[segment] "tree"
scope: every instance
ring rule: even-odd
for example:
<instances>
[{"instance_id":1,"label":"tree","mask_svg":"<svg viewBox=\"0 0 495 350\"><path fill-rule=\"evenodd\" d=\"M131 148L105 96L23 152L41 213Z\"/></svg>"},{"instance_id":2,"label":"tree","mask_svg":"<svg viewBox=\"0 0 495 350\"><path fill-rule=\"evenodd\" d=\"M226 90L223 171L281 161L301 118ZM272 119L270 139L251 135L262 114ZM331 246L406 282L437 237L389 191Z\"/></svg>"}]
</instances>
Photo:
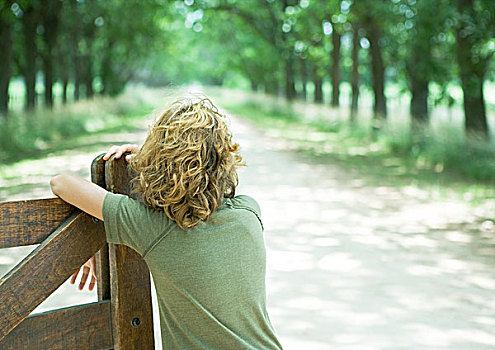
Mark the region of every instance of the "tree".
<instances>
[{"instance_id":1,"label":"tree","mask_svg":"<svg viewBox=\"0 0 495 350\"><path fill-rule=\"evenodd\" d=\"M234 4L228 1L223 1L212 3L209 1L200 1L198 7L209 12L214 11L225 11L242 19L255 32L263 39L276 49L281 60L284 74L285 97L289 100L296 98L295 81L295 61L293 27L295 23L295 16L300 9L296 0L276 0L268 2L264 0L258 0L254 1L243 1L242 3Z\"/></svg>"},{"instance_id":2,"label":"tree","mask_svg":"<svg viewBox=\"0 0 495 350\"><path fill-rule=\"evenodd\" d=\"M450 42L451 37L446 26L447 20L452 17L451 7L448 1L438 0L437 5L444 9L440 11L427 2L413 2L406 0L401 0L393 7L392 11L395 15L396 19L389 30L390 41L389 50L390 58L398 72L398 82L410 91L410 113L413 128L419 127L418 131L422 131L423 126L428 122L429 108L429 85L433 82L437 83L441 89L445 90L448 82L451 78L453 66L450 60L451 54L445 54L451 51Z\"/></svg>"},{"instance_id":3,"label":"tree","mask_svg":"<svg viewBox=\"0 0 495 350\"><path fill-rule=\"evenodd\" d=\"M339 0L334 0L326 3L329 18L328 27L331 28L331 39L332 47L330 51L330 63L329 68L331 87L332 85L331 104L332 107L339 107L341 77L341 39L343 31L342 25L347 20L346 15L348 12L348 8L345 8L345 11L342 11L342 2Z\"/></svg>"},{"instance_id":4,"label":"tree","mask_svg":"<svg viewBox=\"0 0 495 350\"><path fill-rule=\"evenodd\" d=\"M167 7L156 1L149 1L129 0L127 1L101 1L98 9L99 13L97 17L99 25L98 33L91 48L89 42L93 40L90 36L87 45L87 49L98 53L97 56L89 54L93 58L98 57L98 61L93 64L98 67L103 87L102 94L117 95L124 89L126 84L140 71L145 69L144 64L155 48L158 37L166 42L167 38L160 29L160 20L167 12Z\"/></svg>"},{"instance_id":5,"label":"tree","mask_svg":"<svg viewBox=\"0 0 495 350\"><path fill-rule=\"evenodd\" d=\"M40 21L43 29L42 34L44 48L41 52L42 61L43 61L45 106L52 107L53 105L53 93L54 71L55 49L58 35L58 31L62 6L62 2L59 0L51 0L44 4L40 8Z\"/></svg>"},{"instance_id":6,"label":"tree","mask_svg":"<svg viewBox=\"0 0 495 350\"><path fill-rule=\"evenodd\" d=\"M408 56L405 60L406 70L408 76L409 86L411 93L410 108L410 112L413 122L425 123L428 119L428 93L429 77L431 77L431 68L433 64L431 54L431 38L436 35L433 22L438 20L435 16L436 9L433 9L430 5L431 4L417 3L409 7L406 5L405 17L406 15L405 25L414 26L408 29L413 32L408 34Z\"/></svg>"},{"instance_id":7,"label":"tree","mask_svg":"<svg viewBox=\"0 0 495 350\"><path fill-rule=\"evenodd\" d=\"M465 121L466 132L479 134L488 139L488 128L485 103L483 92L483 84L490 60L494 53L494 49L490 49L490 42L495 36L495 4L492 2L487 2L472 0L457 0L456 3L458 14L458 24L455 31L457 44L457 57L462 90L463 89Z\"/></svg>"},{"instance_id":8,"label":"tree","mask_svg":"<svg viewBox=\"0 0 495 350\"><path fill-rule=\"evenodd\" d=\"M381 34L375 19L371 16L366 16L364 24L365 24L366 31L369 42L371 61L370 61L372 76L372 87L374 95L374 101L373 106L374 118L377 119L385 118L387 114L387 109L385 91L385 68L382 55L382 49L380 43Z\"/></svg>"},{"instance_id":9,"label":"tree","mask_svg":"<svg viewBox=\"0 0 495 350\"><path fill-rule=\"evenodd\" d=\"M42 5L36 0L29 0L22 3L21 10L21 18L24 43L24 55L23 53L24 62L22 69L24 78L26 94L26 101L25 106L26 110L34 110L36 103L36 81L38 49L36 43L37 29L39 22L39 7Z\"/></svg>"},{"instance_id":10,"label":"tree","mask_svg":"<svg viewBox=\"0 0 495 350\"><path fill-rule=\"evenodd\" d=\"M330 23L325 19L328 15L328 4L321 2L314 2L306 4L300 4L294 18L296 22L292 29L292 31L295 41L295 52L304 62L304 71L301 64L301 79L303 84L306 85L306 79L312 81L314 89L313 100L316 103L323 103L323 82L330 58L325 46L325 36L330 34L328 30ZM325 26L325 31L322 27Z\"/></svg>"},{"instance_id":11,"label":"tree","mask_svg":"<svg viewBox=\"0 0 495 350\"><path fill-rule=\"evenodd\" d=\"M354 122L356 118L358 108L359 92L359 56L360 44L359 25L353 22L352 29L353 27L352 38L352 51L351 55L352 63L352 68L351 72L350 81L352 92L351 102L350 109L350 118L351 122Z\"/></svg>"},{"instance_id":12,"label":"tree","mask_svg":"<svg viewBox=\"0 0 495 350\"><path fill-rule=\"evenodd\" d=\"M15 17L11 7L13 5L13 1L7 1L0 4L0 60L2 63L2 69L0 69L0 114L7 118L9 99L9 86L11 77L13 56L13 24Z\"/></svg>"},{"instance_id":13,"label":"tree","mask_svg":"<svg viewBox=\"0 0 495 350\"><path fill-rule=\"evenodd\" d=\"M379 128L380 124L387 114L387 104L385 92L385 65L383 55L383 43L386 37L388 27L390 27L389 23L391 16L390 4L385 0L374 1L366 0L353 3L352 9L355 22L359 23L364 31L369 44L369 51L372 87L374 98L373 104L374 128Z\"/></svg>"},{"instance_id":14,"label":"tree","mask_svg":"<svg viewBox=\"0 0 495 350\"><path fill-rule=\"evenodd\" d=\"M330 75L332 88L331 107L339 107L340 90L341 76L340 70L341 44L341 35L336 28L335 24L331 37L332 37L332 47L331 56Z\"/></svg>"},{"instance_id":15,"label":"tree","mask_svg":"<svg viewBox=\"0 0 495 350\"><path fill-rule=\"evenodd\" d=\"M301 94L301 98L305 101L307 100L307 87L308 79L307 62L306 57L302 56L299 59L300 72L301 86L302 86L300 96Z\"/></svg>"},{"instance_id":16,"label":"tree","mask_svg":"<svg viewBox=\"0 0 495 350\"><path fill-rule=\"evenodd\" d=\"M58 43L55 48L55 55L57 63L57 67L56 71L57 77L61 82L62 86L62 103L66 104L68 100L68 89L71 73L74 69L74 61L71 56L73 48L72 37L72 28L74 24L74 18L71 13L72 9L72 4L68 1L63 1L61 13L62 11L58 34Z\"/></svg>"}]
</instances>

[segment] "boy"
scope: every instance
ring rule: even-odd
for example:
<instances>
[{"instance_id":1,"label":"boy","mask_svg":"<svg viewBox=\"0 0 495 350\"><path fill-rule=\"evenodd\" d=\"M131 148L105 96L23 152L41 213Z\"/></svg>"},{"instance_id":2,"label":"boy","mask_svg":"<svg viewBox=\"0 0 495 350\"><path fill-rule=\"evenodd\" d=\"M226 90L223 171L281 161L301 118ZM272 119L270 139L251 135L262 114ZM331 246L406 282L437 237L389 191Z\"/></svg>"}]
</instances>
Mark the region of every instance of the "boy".
<instances>
[{"instance_id":1,"label":"boy","mask_svg":"<svg viewBox=\"0 0 495 350\"><path fill-rule=\"evenodd\" d=\"M163 349L281 349L266 311L265 282L265 252L259 208L255 200L247 196L234 196L238 180L236 169L243 164L223 117L208 98L180 98L159 114L142 147L135 145L113 146L104 157L106 161L113 153L117 159L128 150L133 154L125 158L137 175L132 181L133 189L139 196L139 202L126 196L112 193L84 179L69 175L56 175L50 182L53 193L68 202L104 222L108 242L127 245L137 251L147 262L155 283L160 313ZM84 267L83 275L79 288L83 288L92 265L91 260ZM89 288L94 286L95 278L93 273ZM70 282L75 282L77 272Z\"/></svg>"}]
</instances>

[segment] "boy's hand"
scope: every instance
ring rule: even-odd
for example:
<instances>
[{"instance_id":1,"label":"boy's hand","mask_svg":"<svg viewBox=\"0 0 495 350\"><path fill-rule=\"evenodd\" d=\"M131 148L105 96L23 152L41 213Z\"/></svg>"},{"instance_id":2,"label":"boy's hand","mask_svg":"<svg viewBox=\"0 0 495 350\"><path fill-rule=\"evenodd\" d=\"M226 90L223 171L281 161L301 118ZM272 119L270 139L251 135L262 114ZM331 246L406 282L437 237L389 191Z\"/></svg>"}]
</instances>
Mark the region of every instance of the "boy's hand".
<instances>
[{"instance_id":1,"label":"boy's hand","mask_svg":"<svg viewBox=\"0 0 495 350\"><path fill-rule=\"evenodd\" d=\"M104 160L108 160L112 155L115 155L115 158L120 158L123 154L127 152L131 152L135 153L139 151L139 146L136 144L123 144L125 145L117 146L112 146L103 157ZM130 161L133 156L134 155L127 155L125 158L126 161Z\"/></svg>"},{"instance_id":2,"label":"boy's hand","mask_svg":"<svg viewBox=\"0 0 495 350\"><path fill-rule=\"evenodd\" d=\"M86 283L89 275L91 271L91 279L88 287L89 291L93 291L96 281L96 272L95 268L96 266L95 262L95 258L94 256L88 260L82 267L82 271L83 271L80 282L78 288L79 290L83 290ZM75 282L79 272L79 270L77 270L72 276L70 282L71 284L75 284Z\"/></svg>"}]
</instances>

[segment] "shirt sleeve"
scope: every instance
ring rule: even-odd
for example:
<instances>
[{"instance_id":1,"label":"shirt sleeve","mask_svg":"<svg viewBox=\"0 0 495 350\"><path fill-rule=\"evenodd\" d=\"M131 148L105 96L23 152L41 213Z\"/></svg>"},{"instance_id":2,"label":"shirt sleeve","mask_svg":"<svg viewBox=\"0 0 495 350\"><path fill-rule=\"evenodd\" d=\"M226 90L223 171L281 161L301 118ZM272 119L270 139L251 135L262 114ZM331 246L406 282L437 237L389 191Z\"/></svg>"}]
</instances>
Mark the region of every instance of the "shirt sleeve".
<instances>
[{"instance_id":1,"label":"shirt sleeve","mask_svg":"<svg viewBox=\"0 0 495 350\"><path fill-rule=\"evenodd\" d=\"M169 227L170 222L164 213L160 213L149 208L142 203L127 196L120 194L108 193L105 197L103 204L103 217L107 240L109 243L122 244L132 248L142 255L157 236Z\"/></svg>"}]
</instances>

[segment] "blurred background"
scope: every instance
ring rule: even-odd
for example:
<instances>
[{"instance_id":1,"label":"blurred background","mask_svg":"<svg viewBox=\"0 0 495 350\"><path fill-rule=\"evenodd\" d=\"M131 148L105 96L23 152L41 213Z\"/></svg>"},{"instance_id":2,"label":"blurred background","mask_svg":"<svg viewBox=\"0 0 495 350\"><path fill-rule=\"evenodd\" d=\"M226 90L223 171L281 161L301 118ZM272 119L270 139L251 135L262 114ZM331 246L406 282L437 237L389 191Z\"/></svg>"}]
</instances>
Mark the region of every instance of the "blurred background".
<instances>
[{"instance_id":1,"label":"blurred background","mask_svg":"<svg viewBox=\"0 0 495 350\"><path fill-rule=\"evenodd\" d=\"M232 117L232 128L249 166L241 172L241 190L258 198L266 216L269 275L269 308L283 344L290 349L420 349L495 349L495 221L495 1L487 0L124 0L0 0L0 201L49 197L49 177L61 172L72 172L88 178L91 159L114 143L142 142L154 110L184 91L205 92ZM72 287L63 285L62 291L43 305L38 311L93 299L93 293L77 294ZM8 271L33 247L5 249L0 252L0 274Z\"/></svg>"},{"instance_id":2,"label":"blurred background","mask_svg":"<svg viewBox=\"0 0 495 350\"><path fill-rule=\"evenodd\" d=\"M100 130L115 122L94 113L81 114L86 107L71 108L78 101L98 100L119 95L129 86L176 87L195 83L246 92L242 101L230 99L225 106L253 117L306 124L322 132L346 133L356 139L381 140L388 151L406 156L424 166L433 166L438 170L455 169L472 179L493 180L495 170L492 158L495 153L491 138L495 100L494 67L495 35L495 2L482 0L430 1L402 0L354 1L346 0L312 1L282 0L140 1L39 0L12 1L2 0L0 4L0 60L2 65L0 80L0 160L9 161L30 153L35 154L49 143L62 137ZM131 107L119 105L118 109L106 112L116 116L134 112ZM464 143L465 135L471 135L474 142Z\"/></svg>"}]
</instances>

